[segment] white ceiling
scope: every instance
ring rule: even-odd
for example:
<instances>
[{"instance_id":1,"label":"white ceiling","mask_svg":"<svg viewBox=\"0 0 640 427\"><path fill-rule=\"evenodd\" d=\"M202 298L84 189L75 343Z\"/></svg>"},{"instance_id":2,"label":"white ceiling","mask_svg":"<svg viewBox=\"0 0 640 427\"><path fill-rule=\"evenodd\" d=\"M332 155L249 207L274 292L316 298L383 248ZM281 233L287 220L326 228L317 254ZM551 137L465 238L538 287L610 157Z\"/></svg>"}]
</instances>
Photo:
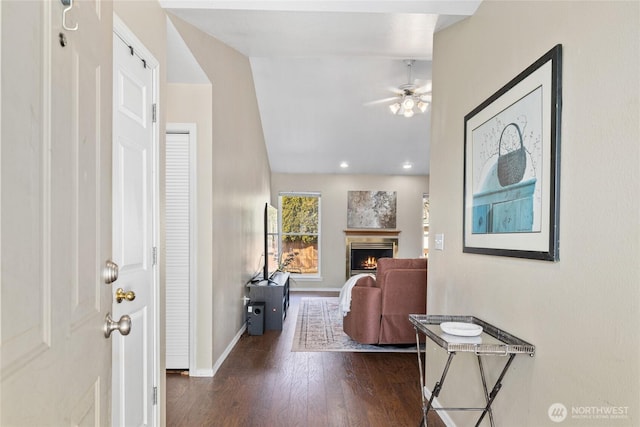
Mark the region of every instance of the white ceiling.
<instances>
[{"instance_id":1,"label":"white ceiling","mask_svg":"<svg viewBox=\"0 0 640 427\"><path fill-rule=\"evenodd\" d=\"M366 104L393 95L392 89L408 82L405 59L415 59L411 80L431 81L432 33L475 12L481 0L399 1L336 0L323 1L301 0L294 1L250 0L213 1L209 0L160 0L161 5L170 12L249 57L272 171L296 173L402 174L425 175L429 173L430 110L410 118L392 115L387 107L388 103ZM193 83L207 82L206 77L174 28L168 24L168 78L170 82ZM340 162L348 162L350 168L340 169ZM410 170L401 167L408 162L413 166Z\"/></svg>"}]
</instances>

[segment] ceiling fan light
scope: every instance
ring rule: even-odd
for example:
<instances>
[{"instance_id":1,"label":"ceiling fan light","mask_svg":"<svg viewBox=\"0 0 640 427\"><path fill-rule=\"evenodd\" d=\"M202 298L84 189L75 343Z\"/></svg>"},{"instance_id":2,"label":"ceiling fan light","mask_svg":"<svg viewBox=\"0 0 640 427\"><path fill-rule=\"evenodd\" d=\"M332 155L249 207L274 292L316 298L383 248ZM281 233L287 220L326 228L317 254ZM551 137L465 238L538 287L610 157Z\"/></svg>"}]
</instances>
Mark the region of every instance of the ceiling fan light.
<instances>
[{"instance_id":1,"label":"ceiling fan light","mask_svg":"<svg viewBox=\"0 0 640 427\"><path fill-rule=\"evenodd\" d=\"M417 108L423 113L426 112L428 105L428 103L421 101L420 100L417 104Z\"/></svg>"},{"instance_id":2,"label":"ceiling fan light","mask_svg":"<svg viewBox=\"0 0 640 427\"><path fill-rule=\"evenodd\" d=\"M396 103L389 105L389 107L390 111L394 114L397 114L400 109L400 104L396 102Z\"/></svg>"},{"instance_id":3,"label":"ceiling fan light","mask_svg":"<svg viewBox=\"0 0 640 427\"><path fill-rule=\"evenodd\" d=\"M414 99L411 97L405 97L405 98L402 103L402 107L403 106L405 110L410 110L414 107L415 103Z\"/></svg>"},{"instance_id":4,"label":"ceiling fan light","mask_svg":"<svg viewBox=\"0 0 640 427\"><path fill-rule=\"evenodd\" d=\"M413 109L405 109L403 115L408 118L412 117L414 114L414 113Z\"/></svg>"}]
</instances>

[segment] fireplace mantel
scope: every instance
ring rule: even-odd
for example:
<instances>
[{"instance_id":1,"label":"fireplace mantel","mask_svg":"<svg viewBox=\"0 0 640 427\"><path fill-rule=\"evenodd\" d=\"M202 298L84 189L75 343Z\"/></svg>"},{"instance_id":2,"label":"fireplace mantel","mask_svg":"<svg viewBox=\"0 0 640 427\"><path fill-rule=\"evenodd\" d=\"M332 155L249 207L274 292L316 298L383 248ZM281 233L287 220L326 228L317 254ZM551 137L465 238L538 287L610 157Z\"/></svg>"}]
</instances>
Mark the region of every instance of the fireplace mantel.
<instances>
[{"instance_id":1,"label":"fireplace mantel","mask_svg":"<svg viewBox=\"0 0 640 427\"><path fill-rule=\"evenodd\" d=\"M344 232L346 236L384 236L397 237L401 232L400 230L390 229L345 229Z\"/></svg>"}]
</instances>

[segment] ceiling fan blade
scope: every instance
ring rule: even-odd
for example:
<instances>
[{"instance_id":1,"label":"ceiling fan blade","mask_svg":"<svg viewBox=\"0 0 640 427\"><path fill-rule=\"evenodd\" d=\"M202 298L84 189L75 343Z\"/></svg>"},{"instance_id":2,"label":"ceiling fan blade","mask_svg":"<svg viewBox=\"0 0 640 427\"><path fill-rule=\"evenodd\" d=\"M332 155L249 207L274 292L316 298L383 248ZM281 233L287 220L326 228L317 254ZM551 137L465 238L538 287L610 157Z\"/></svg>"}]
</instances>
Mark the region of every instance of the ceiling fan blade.
<instances>
[{"instance_id":1,"label":"ceiling fan blade","mask_svg":"<svg viewBox=\"0 0 640 427\"><path fill-rule=\"evenodd\" d=\"M418 94L422 94L429 93L432 91L432 82L429 80L422 80L416 79L415 84L416 84L416 88L414 92L414 93Z\"/></svg>"},{"instance_id":2,"label":"ceiling fan blade","mask_svg":"<svg viewBox=\"0 0 640 427\"><path fill-rule=\"evenodd\" d=\"M420 100L425 102L429 102L430 103L432 99L432 97L430 93L426 93L428 94L418 94Z\"/></svg>"},{"instance_id":3,"label":"ceiling fan blade","mask_svg":"<svg viewBox=\"0 0 640 427\"><path fill-rule=\"evenodd\" d=\"M382 104L391 102L392 101L399 100L400 98L399 96L395 96L393 97L392 97L376 100L368 102L363 104L365 106L369 106Z\"/></svg>"},{"instance_id":4,"label":"ceiling fan blade","mask_svg":"<svg viewBox=\"0 0 640 427\"><path fill-rule=\"evenodd\" d=\"M397 96L401 96L405 93L404 92L401 88L397 87L387 87L387 90L392 93L396 94Z\"/></svg>"}]
</instances>

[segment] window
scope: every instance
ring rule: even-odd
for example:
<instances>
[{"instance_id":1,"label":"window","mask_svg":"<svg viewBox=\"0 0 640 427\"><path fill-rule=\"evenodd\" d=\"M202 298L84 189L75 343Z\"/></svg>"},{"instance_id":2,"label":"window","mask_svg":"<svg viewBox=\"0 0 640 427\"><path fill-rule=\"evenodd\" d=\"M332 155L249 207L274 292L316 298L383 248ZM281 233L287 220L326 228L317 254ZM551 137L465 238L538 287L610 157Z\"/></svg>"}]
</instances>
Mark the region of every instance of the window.
<instances>
[{"instance_id":1,"label":"window","mask_svg":"<svg viewBox=\"0 0 640 427\"><path fill-rule=\"evenodd\" d=\"M281 241L281 270L296 274L311 276L320 276L320 252L319 248L320 230L320 193L280 193L279 199L281 220L279 221Z\"/></svg>"}]
</instances>

